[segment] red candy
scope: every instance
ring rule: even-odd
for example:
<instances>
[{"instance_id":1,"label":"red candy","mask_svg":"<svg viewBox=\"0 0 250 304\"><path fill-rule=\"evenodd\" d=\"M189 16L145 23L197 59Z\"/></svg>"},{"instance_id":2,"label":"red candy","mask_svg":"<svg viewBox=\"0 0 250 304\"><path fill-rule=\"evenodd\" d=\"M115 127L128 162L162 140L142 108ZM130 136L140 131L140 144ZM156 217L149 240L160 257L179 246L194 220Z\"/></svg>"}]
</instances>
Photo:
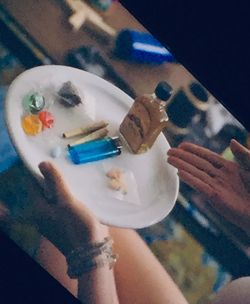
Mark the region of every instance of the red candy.
<instances>
[{"instance_id":1,"label":"red candy","mask_svg":"<svg viewBox=\"0 0 250 304\"><path fill-rule=\"evenodd\" d=\"M38 116L40 120L42 123L43 127L48 128L52 128L54 124L54 118L53 114L47 111L41 111Z\"/></svg>"}]
</instances>

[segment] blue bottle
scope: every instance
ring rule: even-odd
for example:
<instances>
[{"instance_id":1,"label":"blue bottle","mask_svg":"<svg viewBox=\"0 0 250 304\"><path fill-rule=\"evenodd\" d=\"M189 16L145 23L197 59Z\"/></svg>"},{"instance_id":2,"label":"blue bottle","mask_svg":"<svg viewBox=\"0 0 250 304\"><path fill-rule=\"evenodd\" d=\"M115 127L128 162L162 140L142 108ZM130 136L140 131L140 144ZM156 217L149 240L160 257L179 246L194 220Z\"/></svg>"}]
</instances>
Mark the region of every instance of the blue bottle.
<instances>
[{"instance_id":1,"label":"blue bottle","mask_svg":"<svg viewBox=\"0 0 250 304\"><path fill-rule=\"evenodd\" d=\"M70 146L69 149L69 154L70 158L74 164L80 164L97 161L100 160L116 156L121 154L121 149L122 145L120 140L119 137L115 137L111 138L107 138L96 140L74 146Z\"/></svg>"},{"instance_id":2,"label":"blue bottle","mask_svg":"<svg viewBox=\"0 0 250 304\"><path fill-rule=\"evenodd\" d=\"M116 37L114 53L119 57L123 59L138 63L159 64L166 62L175 62L174 56L157 40L149 33L137 31L129 29L124 29L118 33L117 37Z\"/></svg>"}]
</instances>

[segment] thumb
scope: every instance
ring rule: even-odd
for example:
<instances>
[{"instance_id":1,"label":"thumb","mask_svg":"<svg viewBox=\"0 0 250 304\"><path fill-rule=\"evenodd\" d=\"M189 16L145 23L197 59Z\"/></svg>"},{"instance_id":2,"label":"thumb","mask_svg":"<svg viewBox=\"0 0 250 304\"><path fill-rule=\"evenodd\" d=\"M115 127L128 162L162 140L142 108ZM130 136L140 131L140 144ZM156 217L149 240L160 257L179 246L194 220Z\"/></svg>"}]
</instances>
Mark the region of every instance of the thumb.
<instances>
[{"instance_id":1,"label":"thumb","mask_svg":"<svg viewBox=\"0 0 250 304\"><path fill-rule=\"evenodd\" d=\"M59 171L52 163L48 162L42 162L39 164L39 168L41 172L44 177L45 187L45 194L50 201L52 200L53 201L57 203L68 201L73 199L73 197L68 188L60 172Z\"/></svg>"},{"instance_id":2,"label":"thumb","mask_svg":"<svg viewBox=\"0 0 250 304\"><path fill-rule=\"evenodd\" d=\"M250 150L245 147L238 142L236 140L232 139L230 145L231 150L235 157L238 163L245 169L250 170Z\"/></svg>"}]
</instances>

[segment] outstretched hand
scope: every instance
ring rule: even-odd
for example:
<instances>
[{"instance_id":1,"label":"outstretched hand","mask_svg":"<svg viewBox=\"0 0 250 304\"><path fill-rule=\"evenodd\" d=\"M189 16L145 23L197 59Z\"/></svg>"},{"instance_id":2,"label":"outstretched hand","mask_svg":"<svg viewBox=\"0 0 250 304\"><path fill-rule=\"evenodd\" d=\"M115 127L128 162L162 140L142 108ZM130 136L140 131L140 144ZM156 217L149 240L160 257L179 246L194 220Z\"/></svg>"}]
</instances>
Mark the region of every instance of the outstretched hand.
<instances>
[{"instance_id":1,"label":"outstretched hand","mask_svg":"<svg viewBox=\"0 0 250 304\"><path fill-rule=\"evenodd\" d=\"M90 241L99 237L101 241L106 234L107 228L101 224L95 216L83 203L76 200L67 187L62 176L56 167L48 162L43 162L38 166L44 178L42 188L38 183L30 174L23 165L16 166L0 179L0 199L9 206L19 206L14 215L16 220L21 221L35 225L43 235L49 239L65 256L69 251ZM16 209L10 207L11 212Z\"/></svg>"},{"instance_id":2,"label":"outstretched hand","mask_svg":"<svg viewBox=\"0 0 250 304\"><path fill-rule=\"evenodd\" d=\"M219 155L209 150L194 144L188 143L183 143L177 148L173 148L168 151L168 162L178 169L180 178L189 185L206 196L211 205L224 217L228 220L244 229L250 235L250 151L234 140L231 140L231 149L236 158L237 162L226 160Z\"/></svg>"}]
</instances>

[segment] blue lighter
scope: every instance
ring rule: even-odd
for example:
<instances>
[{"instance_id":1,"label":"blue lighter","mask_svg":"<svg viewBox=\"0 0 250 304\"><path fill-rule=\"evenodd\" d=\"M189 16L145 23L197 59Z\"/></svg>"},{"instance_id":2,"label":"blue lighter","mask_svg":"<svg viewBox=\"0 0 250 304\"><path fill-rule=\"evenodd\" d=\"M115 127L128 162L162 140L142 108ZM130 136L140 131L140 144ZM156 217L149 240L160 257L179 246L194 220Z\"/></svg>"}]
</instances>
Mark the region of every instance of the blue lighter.
<instances>
[{"instance_id":1,"label":"blue lighter","mask_svg":"<svg viewBox=\"0 0 250 304\"><path fill-rule=\"evenodd\" d=\"M119 137L115 137L111 138L110 137L108 138L100 139L69 147L69 154L70 158L74 164L81 164L100 160L116 156L121 154L121 149L122 145L121 141Z\"/></svg>"}]
</instances>

